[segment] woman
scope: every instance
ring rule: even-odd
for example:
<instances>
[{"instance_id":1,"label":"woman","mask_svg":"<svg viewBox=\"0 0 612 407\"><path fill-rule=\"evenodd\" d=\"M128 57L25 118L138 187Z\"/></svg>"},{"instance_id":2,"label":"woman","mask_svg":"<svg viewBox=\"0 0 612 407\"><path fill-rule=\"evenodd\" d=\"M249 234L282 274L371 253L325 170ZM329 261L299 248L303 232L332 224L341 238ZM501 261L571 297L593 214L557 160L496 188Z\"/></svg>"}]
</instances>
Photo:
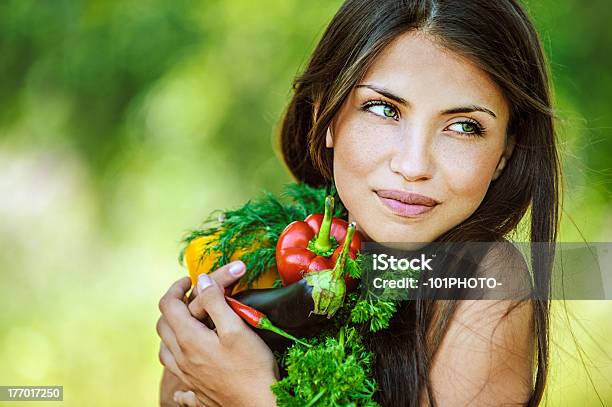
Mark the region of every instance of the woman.
<instances>
[{"instance_id":1,"label":"woman","mask_svg":"<svg viewBox=\"0 0 612 407\"><path fill-rule=\"evenodd\" d=\"M297 179L317 186L334 181L341 200L367 240L380 242L503 241L530 209L530 241L555 242L558 219L558 165L547 66L536 31L522 7L515 0L485 1L420 0L371 2L366 0L347 0L334 17L313 54L307 69L294 83L295 92L284 117L280 138L284 161ZM369 336L368 348L375 353L375 377L380 388L377 401L386 406L433 405L537 405L543 396L548 365L548 304L546 299L518 302L406 300L388 329ZM219 290L244 274L244 264L236 261L200 279L197 299L187 306L180 300L189 288L189 279L178 280L160 301L161 317L157 327L163 342L159 356L166 369L162 383L162 399L180 387L192 391L178 394L187 404L270 406L275 404L269 385L277 380L276 365L268 347L227 307ZM547 293L552 253L540 252L531 258L536 289ZM215 333L197 320L208 313L218 327Z\"/></svg>"}]
</instances>

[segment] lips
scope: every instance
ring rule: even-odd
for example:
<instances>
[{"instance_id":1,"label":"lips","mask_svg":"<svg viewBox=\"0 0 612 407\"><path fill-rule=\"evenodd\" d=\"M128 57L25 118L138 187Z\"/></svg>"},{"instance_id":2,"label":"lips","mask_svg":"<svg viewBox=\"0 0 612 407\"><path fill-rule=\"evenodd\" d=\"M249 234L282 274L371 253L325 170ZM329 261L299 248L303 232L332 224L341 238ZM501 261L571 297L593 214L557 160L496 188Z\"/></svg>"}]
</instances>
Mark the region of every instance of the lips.
<instances>
[{"instance_id":1,"label":"lips","mask_svg":"<svg viewBox=\"0 0 612 407\"><path fill-rule=\"evenodd\" d=\"M409 217L415 217L426 213L433 209L439 202L432 198L424 195L396 190L378 190L376 192L382 203L394 213L400 216Z\"/></svg>"},{"instance_id":2,"label":"lips","mask_svg":"<svg viewBox=\"0 0 612 407\"><path fill-rule=\"evenodd\" d=\"M414 193L407 192L396 190L378 190L377 193L381 198L386 198L391 199L408 204L416 205L433 206L439 202L430 197Z\"/></svg>"}]
</instances>

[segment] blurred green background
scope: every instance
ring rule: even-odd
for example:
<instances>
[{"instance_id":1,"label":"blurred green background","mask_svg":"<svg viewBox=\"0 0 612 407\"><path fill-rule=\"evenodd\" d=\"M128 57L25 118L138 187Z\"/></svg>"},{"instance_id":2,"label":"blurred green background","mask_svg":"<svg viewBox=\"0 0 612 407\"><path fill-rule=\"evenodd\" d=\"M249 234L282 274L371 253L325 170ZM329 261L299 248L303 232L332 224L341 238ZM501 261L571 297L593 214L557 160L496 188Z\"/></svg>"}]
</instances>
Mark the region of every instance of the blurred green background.
<instances>
[{"instance_id":1,"label":"blurred green background","mask_svg":"<svg viewBox=\"0 0 612 407\"><path fill-rule=\"evenodd\" d=\"M44 405L99 406L156 405L161 367L157 358L159 341L155 331L158 299L173 281L186 274L176 261L180 238L214 209L236 207L266 189L276 193L289 178L273 148L273 138L290 92L292 78L299 72L340 2L327 0L303 1L293 0L163 1L5 0L0 7L0 385L64 385L64 402ZM552 64L566 185L561 241L612 241L611 178L612 128L612 36L608 1L547 0L528 3ZM611 402L612 301L568 302L569 319L555 303L549 400L551 405L599 405L590 380L595 383L602 399ZM572 334L584 353L577 351Z\"/></svg>"}]
</instances>

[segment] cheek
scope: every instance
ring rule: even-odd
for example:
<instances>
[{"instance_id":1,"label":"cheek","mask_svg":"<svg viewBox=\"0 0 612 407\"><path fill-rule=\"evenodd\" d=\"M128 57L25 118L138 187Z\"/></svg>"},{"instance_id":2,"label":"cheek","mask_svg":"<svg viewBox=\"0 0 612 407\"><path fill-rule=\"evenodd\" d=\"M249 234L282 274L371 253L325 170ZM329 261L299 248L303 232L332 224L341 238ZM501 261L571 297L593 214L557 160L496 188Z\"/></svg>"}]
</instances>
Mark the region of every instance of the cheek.
<instances>
[{"instance_id":1,"label":"cheek","mask_svg":"<svg viewBox=\"0 0 612 407\"><path fill-rule=\"evenodd\" d=\"M384 176L388 176L392 173L385 173L384 168L388 168L389 157L393 150L393 144L382 140L390 140L390 131L367 123L351 123L345 119L344 125L335 132L333 168L335 184L339 195L344 205L354 217L358 224L358 229L367 235L364 228L368 228L374 210L371 195L371 188L380 184L380 179L381 169Z\"/></svg>"},{"instance_id":2,"label":"cheek","mask_svg":"<svg viewBox=\"0 0 612 407\"><path fill-rule=\"evenodd\" d=\"M363 177L374 172L374 170L386 159L388 147L381 141L389 138L384 135L385 129L381 130L380 126L376 126L366 123L357 123L351 124L350 122L340 129L334 142L334 169L340 178L345 178L345 176L350 174L354 177Z\"/></svg>"},{"instance_id":3,"label":"cheek","mask_svg":"<svg viewBox=\"0 0 612 407\"><path fill-rule=\"evenodd\" d=\"M452 147L448 146L440 156L438 167L446 185L449 201L452 200L457 208L475 210L482 201L488 189L501 152L497 146L477 145L465 145Z\"/></svg>"}]
</instances>

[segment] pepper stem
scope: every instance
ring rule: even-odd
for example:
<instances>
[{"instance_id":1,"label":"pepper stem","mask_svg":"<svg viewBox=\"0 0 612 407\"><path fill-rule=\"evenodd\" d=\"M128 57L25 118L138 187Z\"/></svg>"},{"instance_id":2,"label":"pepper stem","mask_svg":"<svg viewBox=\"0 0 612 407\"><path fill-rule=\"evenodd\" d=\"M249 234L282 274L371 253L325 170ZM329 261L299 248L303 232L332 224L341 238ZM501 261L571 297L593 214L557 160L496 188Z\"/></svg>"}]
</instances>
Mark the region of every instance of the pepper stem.
<instances>
[{"instance_id":1,"label":"pepper stem","mask_svg":"<svg viewBox=\"0 0 612 407\"><path fill-rule=\"evenodd\" d=\"M340 278L344 271L344 266L349 252L349 248L356 229L356 222L351 222L348 227L346 236L343 245L341 252L336 261L336 263L332 272L334 278Z\"/></svg>"},{"instance_id":2,"label":"pepper stem","mask_svg":"<svg viewBox=\"0 0 612 407\"><path fill-rule=\"evenodd\" d=\"M268 317L264 316L260 320L258 324L258 328L268 330L286 338L294 341L308 347L312 347L312 345L297 338L293 336L281 329L277 327L270 321Z\"/></svg>"},{"instance_id":3,"label":"pepper stem","mask_svg":"<svg viewBox=\"0 0 612 407\"><path fill-rule=\"evenodd\" d=\"M330 251L332 247L332 242L330 238L330 234L332 222L334 206L334 200L333 196L329 195L325 199L325 204L324 215L319 231L318 235L315 237L313 245L315 251L319 253L324 253Z\"/></svg>"}]
</instances>

